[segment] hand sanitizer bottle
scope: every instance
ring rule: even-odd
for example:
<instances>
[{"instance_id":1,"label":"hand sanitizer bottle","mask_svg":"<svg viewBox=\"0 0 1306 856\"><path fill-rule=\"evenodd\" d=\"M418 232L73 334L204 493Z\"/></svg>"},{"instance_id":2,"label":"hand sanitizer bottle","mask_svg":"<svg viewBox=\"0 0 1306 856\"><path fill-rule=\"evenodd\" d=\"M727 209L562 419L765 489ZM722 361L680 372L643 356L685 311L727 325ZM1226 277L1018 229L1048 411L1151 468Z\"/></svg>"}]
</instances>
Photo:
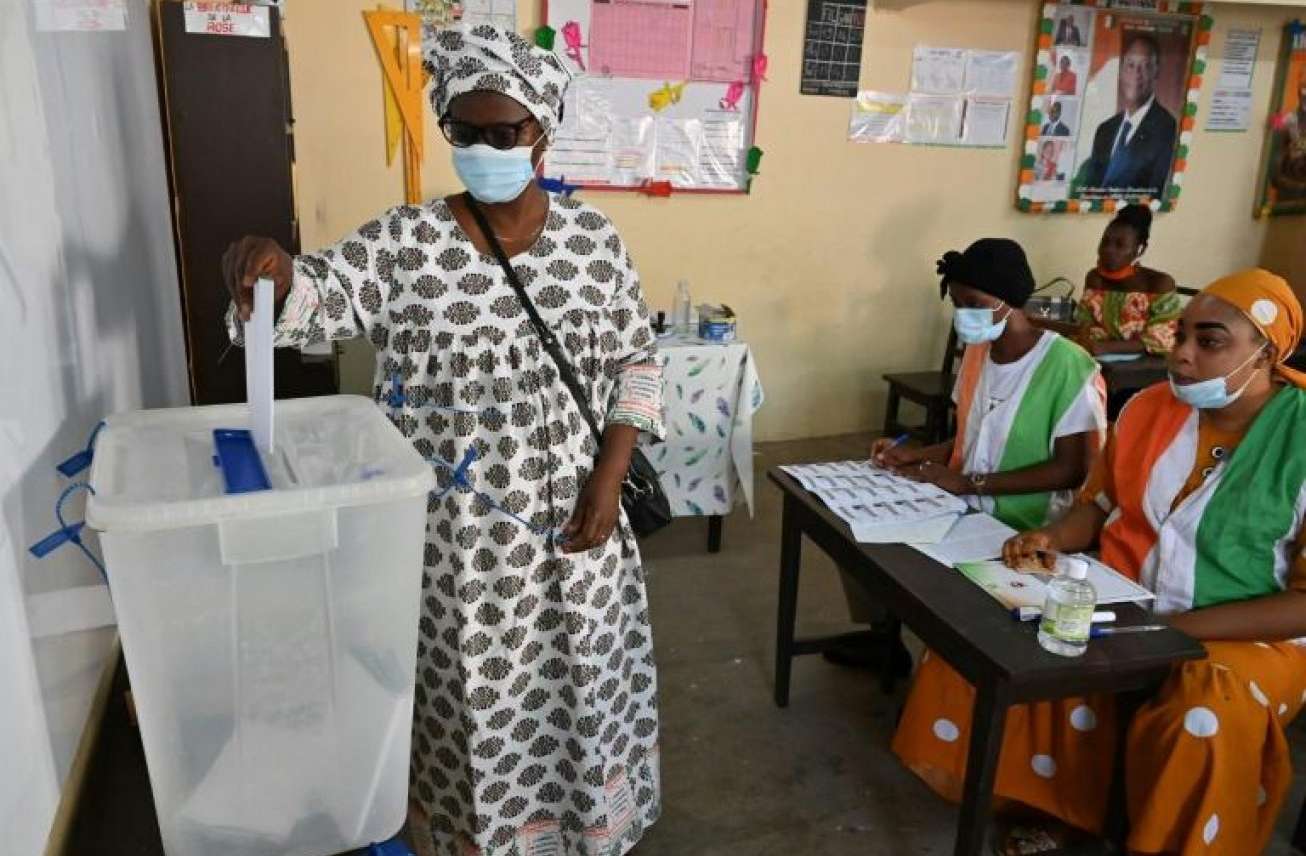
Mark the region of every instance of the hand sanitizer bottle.
<instances>
[{"instance_id":1,"label":"hand sanitizer bottle","mask_svg":"<svg viewBox=\"0 0 1306 856\"><path fill-rule=\"evenodd\" d=\"M1073 557L1062 557L1057 561L1059 574L1049 582L1038 635L1039 642L1044 649L1059 655L1071 657L1082 655L1087 648L1097 593L1087 580L1088 564L1084 559Z\"/></svg>"}]
</instances>

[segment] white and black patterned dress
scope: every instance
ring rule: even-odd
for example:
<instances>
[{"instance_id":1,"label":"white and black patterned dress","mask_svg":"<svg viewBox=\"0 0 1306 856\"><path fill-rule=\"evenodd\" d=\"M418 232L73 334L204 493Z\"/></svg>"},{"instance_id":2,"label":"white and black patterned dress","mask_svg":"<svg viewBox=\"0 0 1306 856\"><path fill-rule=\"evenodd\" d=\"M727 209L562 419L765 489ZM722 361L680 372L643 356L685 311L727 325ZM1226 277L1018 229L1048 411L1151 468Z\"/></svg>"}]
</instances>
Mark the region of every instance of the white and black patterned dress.
<instances>
[{"instance_id":1,"label":"white and black patterned dress","mask_svg":"<svg viewBox=\"0 0 1306 856\"><path fill-rule=\"evenodd\" d=\"M655 669L643 571L638 550L624 517L606 545L582 555L565 555L553 545L554 534L568 520L597 453L597 445L495 260L477 251L443 201L393 209L331 248L295 258L295 282L277 324L277 345L294 346L366 334L378 349L375 396L420 453L435 462L440 487L429 502L410 790L430 813L438 852L460 856L618 856L630 849L659 814L658 723ZM638 279L621 239L607 219L583 203L553 197L544 230L533 249L512 259L520 279L569 355L598 417L662 435L660 368Z\"/></svg>"}]
</instances>

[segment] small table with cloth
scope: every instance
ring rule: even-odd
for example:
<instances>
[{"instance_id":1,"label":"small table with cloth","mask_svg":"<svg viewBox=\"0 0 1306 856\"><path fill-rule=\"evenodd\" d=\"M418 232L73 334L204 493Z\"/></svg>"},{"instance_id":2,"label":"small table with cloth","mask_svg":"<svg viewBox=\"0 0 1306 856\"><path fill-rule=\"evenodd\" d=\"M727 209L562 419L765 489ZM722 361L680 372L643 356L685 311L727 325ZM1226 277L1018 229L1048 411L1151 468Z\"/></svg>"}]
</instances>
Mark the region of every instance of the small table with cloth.
<instances>
[{"instance_id":1,"label":"small table with cloth","mask_svg":"<svg viewBox=\"0 0 1306 856\"><path fill-rule=\"evenodd\" d=\"M745 342L711 343L690 335L661 336L658 345L664 360L664 420L667 431L665 443L644 442L643 451L657 470L675 516L707 516L709 520L709 552L719 551L723 519L735 506L740 495L752 514L754 492L752 418L765 399L750 348Z\"/></svg>"}]
</instances>

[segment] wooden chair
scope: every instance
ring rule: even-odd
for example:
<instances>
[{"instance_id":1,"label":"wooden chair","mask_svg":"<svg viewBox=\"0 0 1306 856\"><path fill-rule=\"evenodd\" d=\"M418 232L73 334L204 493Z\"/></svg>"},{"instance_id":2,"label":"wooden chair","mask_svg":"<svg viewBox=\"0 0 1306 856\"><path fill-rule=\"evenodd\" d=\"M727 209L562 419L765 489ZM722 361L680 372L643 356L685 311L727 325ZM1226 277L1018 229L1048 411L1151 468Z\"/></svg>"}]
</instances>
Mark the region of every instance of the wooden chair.
<instances>
[{"instance_id":1,"label":"wooden chair","mask_svg":"<svg viewBox=\"0 0 1306 856\"><path fill-rule=\"evenodd\" d=\"M895 437L905 432L927 444L943 442L952 434L951 419L953 408L951 396L955 381L954 366L965 348L958 341L955 330L950 330L940 371L887 374L883 376L889 387L883 431L885 436ZM925 424L917 426L909 426L901 422L898 411L903 399L922 407L926 412Z\"/></svg>"}]
</instances>

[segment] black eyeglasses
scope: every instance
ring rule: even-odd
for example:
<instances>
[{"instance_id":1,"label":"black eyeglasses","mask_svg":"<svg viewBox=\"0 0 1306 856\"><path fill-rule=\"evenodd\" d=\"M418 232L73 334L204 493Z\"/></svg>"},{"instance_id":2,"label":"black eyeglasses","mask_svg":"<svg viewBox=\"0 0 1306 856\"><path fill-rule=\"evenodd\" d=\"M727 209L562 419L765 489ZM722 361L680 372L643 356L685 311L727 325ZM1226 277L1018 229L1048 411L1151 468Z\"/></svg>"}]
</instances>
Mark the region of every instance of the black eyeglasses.
<instances>
[{"instance_id":1,"label":"black eyeglasses","mask_svg":"<svg viewBox=\"0 0 1306 856\"><path fill-rule=\"evenodd\" d=\"M439 126L443 135L450 144L456 147L469 147L482 141L493 148L501 150L508 150L517 146L523 131L534 121L534 117L529 116L515 123L497 123L480 126L447 116L440 118Z\"/></svg>"}]
</instances>

